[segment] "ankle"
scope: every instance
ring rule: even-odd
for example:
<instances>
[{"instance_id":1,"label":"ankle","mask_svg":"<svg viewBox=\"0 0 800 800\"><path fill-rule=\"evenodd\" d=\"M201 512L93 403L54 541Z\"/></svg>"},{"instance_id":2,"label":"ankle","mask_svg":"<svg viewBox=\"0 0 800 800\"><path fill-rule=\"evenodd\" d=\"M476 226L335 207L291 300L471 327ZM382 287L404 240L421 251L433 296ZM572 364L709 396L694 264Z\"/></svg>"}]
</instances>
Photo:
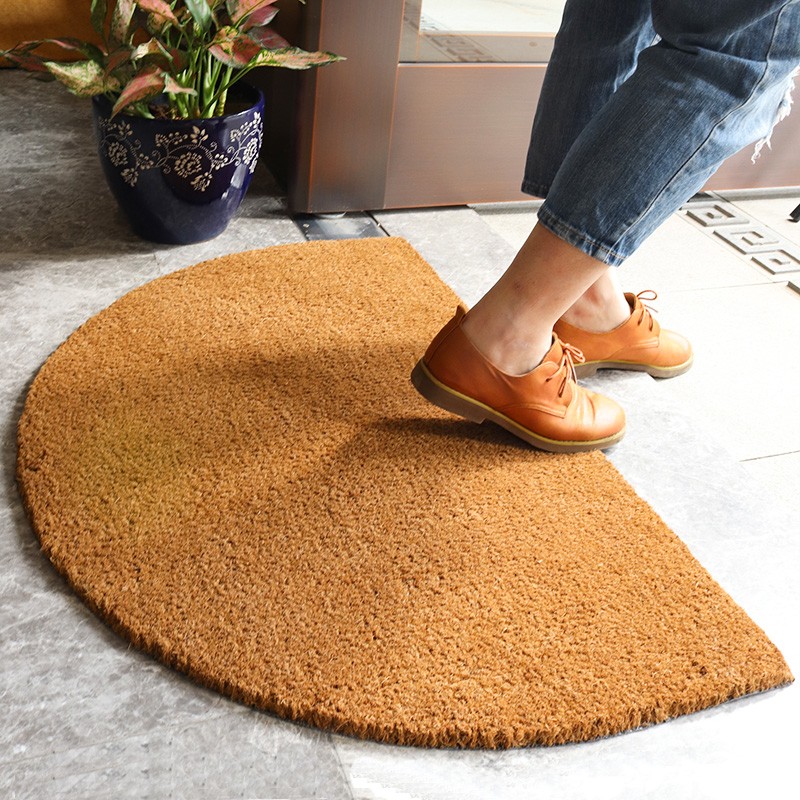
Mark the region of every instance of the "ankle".
<instances>
[{"instance_id":1,"label":"ankle","mask_svg":"<svg viewBox=\"0 0 800 800\"><path fill-rule=\"evenodd\" d=\"M631 313L631 308L622 291L602 291L592 286L561 316L563 320L573 326L589 332L602 333L610 331L627 321Z\"/></svg>"},{"instance_id":2,"label":"ankle","mask_svg":"<svg viewBox=\"0 0 800 800\"><path fill-rule=\"evenodd\" d=\"M552 343L552 332L525 328L512 324L507 324L500 326L490 326L475 318L472 314L468 314L462 323L462 329L471 343L489 362L502 372L511 376L519 376L529 372L541 363Z\"/></svg>"}]
</instances>

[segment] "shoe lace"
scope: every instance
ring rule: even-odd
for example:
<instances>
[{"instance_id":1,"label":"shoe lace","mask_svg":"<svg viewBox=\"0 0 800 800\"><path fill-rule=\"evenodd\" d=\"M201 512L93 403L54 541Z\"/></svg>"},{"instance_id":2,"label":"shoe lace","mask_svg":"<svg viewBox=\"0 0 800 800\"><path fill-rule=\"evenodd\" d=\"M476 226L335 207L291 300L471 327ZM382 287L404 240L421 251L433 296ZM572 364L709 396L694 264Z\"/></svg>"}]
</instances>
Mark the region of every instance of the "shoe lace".
<instances>
[{"instance_id":1,"label":"shoe lace","mask_svg":"<svg viewBox=\"0 0 800 800\"><path fill-rule=\"evenodd\" d=\"M641 305L641 312L637 321L637 325L641 325L646 321L651 332L654 326L654 320L652 314L658 312L655 308L646 304L645 301L655 301L658 296L656 291L648 289L640 292L636 295Z\"/></svg>"},{"instance_id":2,"label":"shoe lace","mask_svg":"<svg viewBox=\"0 0 800 800\"><path fill-rule=\"evenodd\" d=\"M562 396L566 386L569 381L576 382L577 378L575 370L575 363L583 363L585 358L581 350L567 343L561 342L562 348L562 354L556 371L544 381L548 382L559 375L562 379L558 391L558 397Z\"/></svg>"}]
</instances>

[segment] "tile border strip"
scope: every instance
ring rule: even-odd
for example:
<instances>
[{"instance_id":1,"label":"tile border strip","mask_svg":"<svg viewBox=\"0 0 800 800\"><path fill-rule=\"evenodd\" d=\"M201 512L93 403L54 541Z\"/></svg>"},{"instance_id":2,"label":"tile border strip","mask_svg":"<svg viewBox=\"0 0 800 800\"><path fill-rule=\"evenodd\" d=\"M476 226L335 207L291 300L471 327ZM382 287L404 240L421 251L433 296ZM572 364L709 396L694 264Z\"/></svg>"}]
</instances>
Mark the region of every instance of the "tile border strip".
<instances>
[{"instance_id":1,"label":"tile border strip","mask_svg":"<svg viewBox=\"0 0 800 800\"><path fill-rule=\"evenodd\" d=\"M692 224L714 234L714 241L723 242L740 255L747 256L752 264L773 276L784 276L795 278L789 285L800 292L800 248L771 228L750 218L733 202L712 193L703 193L695 197L682 207L681 212Z\"/></svg>"}]
</instances>

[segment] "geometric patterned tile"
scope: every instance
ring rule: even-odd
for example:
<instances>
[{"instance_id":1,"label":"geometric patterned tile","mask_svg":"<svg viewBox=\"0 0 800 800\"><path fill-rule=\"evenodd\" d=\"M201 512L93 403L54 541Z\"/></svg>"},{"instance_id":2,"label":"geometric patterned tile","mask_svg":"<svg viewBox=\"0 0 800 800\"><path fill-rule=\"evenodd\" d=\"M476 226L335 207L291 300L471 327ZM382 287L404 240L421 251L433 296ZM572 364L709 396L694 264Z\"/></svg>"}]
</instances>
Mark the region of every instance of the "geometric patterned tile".
<instances>
[{"instance_id":1,"label":"geometric patterned tile","mask_svg":"<svg viewBox=\"0 0 800 800\"><path fill-rule=\"evenodd\" d=\"M754 262L768 271L772 274L778 274L800 272L800 248L784 248L764 252L752 258Z\"/></svg>"},{"instance_id":2,"label":"geometric patterned tile","mask_svg":"<svg viewBox=\"0 0 800 800\"><path fill-rule=\"evenodd\" d=\"M781 238L766 227L752 225L748 227L736 230L716 230L715 234L739 251L745 254L764 252L777 249L781 246L782 242Z\"/></svg>"},{"instance_id":3,"label":"geometric patterned tile","mask_svg":"<svg viewBox=\"0 0 800 800\"><path fill-rule=\"evenodd\" d=\"M747 224L750 220L741 214L732 204L723 202L695 202L689 204L685 210L688 217L694 221L706 227L714 227L722 225L741 224Z\"/></svg>"}]
</instances>

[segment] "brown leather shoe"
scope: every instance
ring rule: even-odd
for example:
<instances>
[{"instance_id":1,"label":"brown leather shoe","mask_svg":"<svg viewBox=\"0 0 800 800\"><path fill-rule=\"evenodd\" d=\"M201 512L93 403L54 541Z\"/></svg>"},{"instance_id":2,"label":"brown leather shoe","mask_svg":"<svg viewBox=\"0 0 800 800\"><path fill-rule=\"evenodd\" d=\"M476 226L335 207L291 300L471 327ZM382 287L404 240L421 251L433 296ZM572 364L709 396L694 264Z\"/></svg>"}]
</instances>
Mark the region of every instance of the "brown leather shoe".
<instances>
[{"instance_id":1,"label":"brown leather shoe","mask_svg":"<svg viewBox=\"0 0 800 800\"><path fill-rule=\"evenodd\" d=\"M412 372L411 379L418 391L433 404L478 423L489 420L501 426L535 447L552 452L574 452L606 448L618 442L624 436L625 420L624 412L614 401L578 386L574 374L574 359L582 359L580 352L553 336L552 346L539 366L521 376L511 376L499 370L478 351L462 330L461 323L466 313L464 306L459 306L454 317L438 334Z\"/></svg>"},{"instance_id":2,"label":"brown leather shoe","mask_svg":"<svg viewBox=\"0 0 800 800\"><path fill-rule=\"evenodd\" d=\"M586 361L576 367L577 377L587 377L596 373L598 369L618 369L644 371L657 378L670 378L686 372L692 365L693 357L691 345L684 337L672 331L662 329L642 301L656 299L656 293L649 290L635 295L626 292L625 296L631 308L629 319L609 332L595 333L574 326L560 319L553 328L558 337L581 350Z\"/></svg>"}]
</instances>

